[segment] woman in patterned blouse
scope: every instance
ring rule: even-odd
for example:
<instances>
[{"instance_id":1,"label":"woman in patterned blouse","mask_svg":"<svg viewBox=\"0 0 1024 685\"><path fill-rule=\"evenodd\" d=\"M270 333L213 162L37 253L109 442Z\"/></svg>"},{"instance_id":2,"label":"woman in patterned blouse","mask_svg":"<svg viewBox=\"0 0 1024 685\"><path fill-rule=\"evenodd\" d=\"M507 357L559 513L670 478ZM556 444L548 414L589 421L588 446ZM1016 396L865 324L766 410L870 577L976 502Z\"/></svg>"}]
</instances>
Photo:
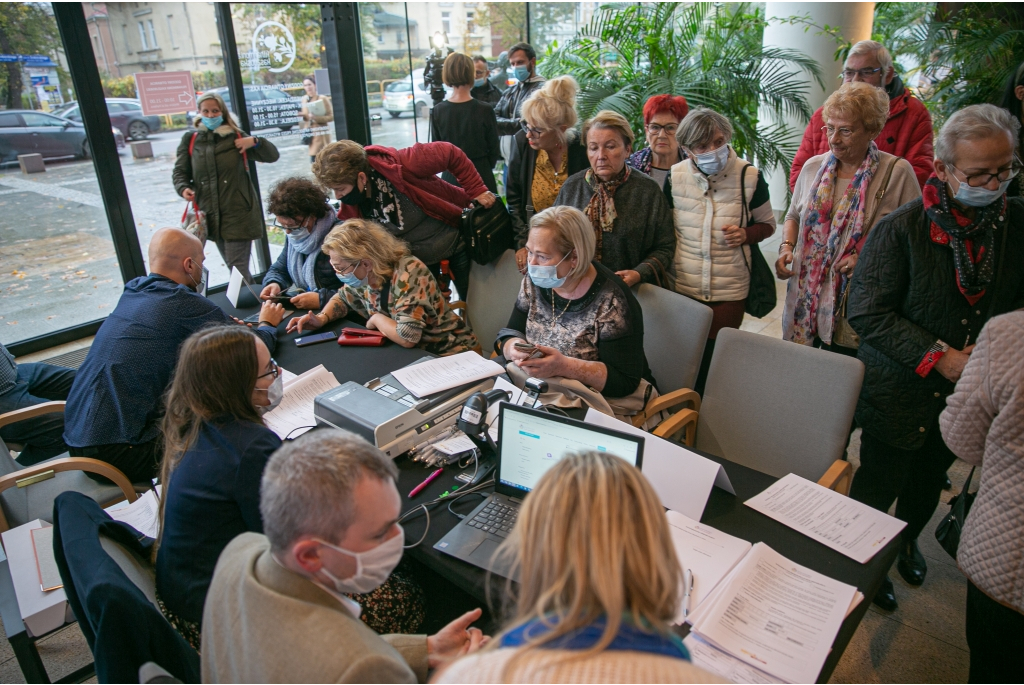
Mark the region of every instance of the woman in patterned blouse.
<instances>
[{"instance_id":1,"label":"woman in patterned blouse","mask_svg":"<svg viewBox=\"0 0 1024 685\"><path fill-rule=\"evenodd\" d=\"M406 348L419 347L434 354L447 355L480 348L472 329L449 307L428 267L411 254L405 243L393 236L377 223L363 219L351 219L333 229L324 240L323 248L343 286L319 314L312 312L288 322L288 332L317 329L352 312L365 318L367 328L380 330L391 341Z\"/></svg>"}]
</instances>

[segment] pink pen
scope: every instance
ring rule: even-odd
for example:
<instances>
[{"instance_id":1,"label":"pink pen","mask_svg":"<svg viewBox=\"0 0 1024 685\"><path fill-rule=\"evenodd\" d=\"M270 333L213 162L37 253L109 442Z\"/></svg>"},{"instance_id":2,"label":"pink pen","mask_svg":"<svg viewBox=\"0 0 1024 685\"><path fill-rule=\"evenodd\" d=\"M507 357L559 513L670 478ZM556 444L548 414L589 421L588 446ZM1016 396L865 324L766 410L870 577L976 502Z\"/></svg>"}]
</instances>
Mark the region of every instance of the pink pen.
<instances>
[{"instance_id":1,"label":"pink pen","mask_svg":"<svg viewBox=\"0 0 1024 685\"><path fill-rule=\"evenodd\" d=\"M422 483L415 487L409 494L410 499L414 497L418 494L439 476L443 472L443 468L439 468L425 479Z\"/></svg>"}]
</instances>

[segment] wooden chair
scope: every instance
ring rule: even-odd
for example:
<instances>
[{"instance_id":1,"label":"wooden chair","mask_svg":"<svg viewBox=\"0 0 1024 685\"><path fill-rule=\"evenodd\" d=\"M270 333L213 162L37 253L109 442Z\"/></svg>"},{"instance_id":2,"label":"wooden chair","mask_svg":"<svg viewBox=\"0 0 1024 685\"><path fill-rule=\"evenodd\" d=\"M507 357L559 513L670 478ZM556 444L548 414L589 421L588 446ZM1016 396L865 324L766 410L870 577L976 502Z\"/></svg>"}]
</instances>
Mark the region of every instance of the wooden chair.
<instances>
[{"instance_id":1,"label":"wooden chair","mask_svg":"<svg viewBox=\"0 0 1024 685\"><path fill-rule=\"evenodd\" d=\"M104 506L126 499L131 503L137 499L137 489L119 469L98 459L79 457L58 457L24 468L13 459L7 444L0 438L0 533L36 519L51 521L53 502L60 493L71 490L80 492ZM63 412L66 402L61 401L44 403L0 415L0 427L49 413ZM88 477L86 473L98 474L112 481L113 485L100 483Z\"/></svg>"},{"instance_id":2,"label":"wooden chair","mask_svg":"<svg viewBox=\"0 0 1024 685\"><path fill-rule=\"evenodd\" d=\"M852 481L852 466L842 459L864 374L863 364L857 359L727 327L718 336L701 407L679 412L660 424L653 433L674 440L681 436L685 444L780 478L791 472L847 495Z\"/></svg>"}]
</instances>

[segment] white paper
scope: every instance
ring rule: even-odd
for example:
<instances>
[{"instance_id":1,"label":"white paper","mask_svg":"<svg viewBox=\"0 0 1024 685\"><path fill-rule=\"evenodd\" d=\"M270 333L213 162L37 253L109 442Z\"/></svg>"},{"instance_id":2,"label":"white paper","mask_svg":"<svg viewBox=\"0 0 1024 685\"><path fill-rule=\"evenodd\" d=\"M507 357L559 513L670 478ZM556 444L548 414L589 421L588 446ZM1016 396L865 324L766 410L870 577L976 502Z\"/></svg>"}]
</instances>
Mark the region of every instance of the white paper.
<instances>
[{"instance_id":1,"label":"white paper","mask_svg":"<svg viewBox=\"0 0 1024 685\"><path fill-rule=\"evenodd\" d=\"M670 509L666 514L670 525L670 532L680 565L684 570L689 569L693 575L693 586L690 599L691 612L712 593L714 589L744 557L752 547L751 543L724 533ZM681 603L675 623L683 623Z\"/></svg>"},{"instance_id":2,"label":"white paper","mask_svg":"<svg viewBox=\"0 0 1024 685\"><path fill-rule=\"evenodd\" d=\"M141 495L136 501L126 506L107 508L107 512L113 519L127 523L144 535L155 539L159 537L159 515L160 503L155 491L151 490Z\"/></svg>"},{"instance_id":3,"label":"white paper","mask_svg":"<svg viewBox=\"0 0 1024 685\"><path fill-rule=\"evenodd\" d=\"M692 664L734 683L782 683L786 682L747 664L710 644L691 632L683 641L690 654Z\"/></svg>"},{"instance_id":4,"label":"white paper","mask_svg":"<svg viewBox=\"0 0 1024 685\"><path fill-rule=\"evenodd\" d=\"M786 681L805 683L815 682L846 614L856 595L856 588L835 580L790 561L763 543L758 543L711 596L709 609L702 609L694 620L693 631L710 643L748 664Z\"/></svg>"},{"instance_id":5,"label":"white paper","mask_svg":"<svg viewBox=\"0 0 1024 685\"><path fill-rule=\"evenodd\" d=\"M447 357L442 357L404 367L392 372L392 376L417 398L422 398L449 389L502 374L506 371L495 362L485 359L475 352L468 351Z\"/></svg>"},{"instance_id":6,"label":"white paper","mask_svg":"<svg viewBox=\"0 0 1024 685\"><path fill-rule=\"evenodd\" d=\"M789 474L758 495L746 501L746 505L792 528L861 563L865 563L900 533L907 523L794 474Z\"/></svg>"},{"instance_id":7,"label":"white paper","mask_svg":"<svg viewBox=\"0 0 1024 685\"><path fill-rule=\"evenodd\" d=\"M237 268L233 266L230 275L227 289L226 296L232 306L237 308L238 304L238 300L244 279L243 275Z\"/></svg>"},{"instance_id":8,"label":"white paper","mask_svg":"<svg viewBox=\"0 0 1024 685\"><path fill-rule=\"evenodd\" d=\"M643 437L645 441L641 470L656 491L663 505L668 509L678 511L695 520L700 520L712 489L720 478L728 487L724 488L733 495L734 493L722 466L679 445L648 433L625 422L589 408L584 422Z\"/></svg>"},{"instance_id":9,"label":"white paper","mask_svg":"<svg viewBox=\"0 0 1024 685\"><path fill-rule=\"evenodd\" d=\"M432 447L449 456L465 452L476 447L465 433L453 427L452 434L448 437L438 441L429 443ZM504 390L509 393L511 397L508 402L518 405L530 405L530 398L526 393L504 379L499 377L495 379L494 389ZM489 405L486 420L488 427L488 433L493 441L497 441L500 421L500 401Z\"/></svg>"},{"instance_id":10,"label":"white paper","mask_svg":"<svg viewBox=\"0 0 1024 685\"><path fill-rule=\"evenodd\" d=\"M280 405L263 417L265 424L282 439L295 438L316 426L314 411L314 400L316 396L340 385L335 376L321 364L306 372L291 379L284 387L284 394Z\"/></svg>"}]
</instances>

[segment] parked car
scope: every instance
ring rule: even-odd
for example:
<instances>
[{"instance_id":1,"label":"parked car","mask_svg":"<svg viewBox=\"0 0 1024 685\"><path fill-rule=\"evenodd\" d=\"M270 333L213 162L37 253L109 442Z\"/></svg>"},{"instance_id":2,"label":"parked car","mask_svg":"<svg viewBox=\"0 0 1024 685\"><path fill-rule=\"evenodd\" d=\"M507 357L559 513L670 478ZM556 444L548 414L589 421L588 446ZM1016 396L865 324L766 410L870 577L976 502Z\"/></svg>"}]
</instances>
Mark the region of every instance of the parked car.
<instances>
[{"instance_id":1,"label":"parked car","mask_svg":"<svg viewBox=\"0 0 1024 685\"><path fill-rule=\"evenodd\" d=\"M150 134L160 131L162 126L161 117L154 115L144 115L139 100L128 98L106 98L106 105L112 125L121 131L125 138L133 140L143 140ZM81 123L81 112L77 102L72 101L52 111L55 115Z\"/></svg>"},{"instance_id":2,"label":"parked car","mask_svg":"<svg viewBox=\"0 0 1024 685\"><path fill-rule=\"evenodd\" d=\"M32 110L2 110L0 114L0 164L17 163L17 155L32 154L41 154L44 159L55 159L72 157L89 158L91 154L84 127L81 123L46 113ZM125 138L118 129L112 127L112 133L119 151L125 148Z\"/></svg>"},{"instance_id":3,"label":"parked car","mask_svg":"<svg viewBox=\"0 0 1024 685\"><path fill-rule=\"evenodd\" d=\"M415 100L416 115L420 117L426 117L429 109L433 105L429 90L425 87L423 79L424 69L420 68L412 72L412 84L409 76L392 82L386 86L383 100L383 107L387 110L391 117L398 118L404 112L412 112Z\"/></svg>"},{"instance_id":4,"label":"parked car","mask_svg":"<svg viewBox=\"0 0 1024 685\"><path fill-rule=\"evenodd\" d=\"M252 131L276 127L283 131L287 131L298 125L300 109L300 97L293 97L281 89L271 86L245 85L244 89L247 111ZM229 91L226 87L207 89L206 93L216 93L222 97L230 111L234 111ZM191 120L197 115L197 111L189 111L188 116Z\"/></svg>"}]
</instances>

